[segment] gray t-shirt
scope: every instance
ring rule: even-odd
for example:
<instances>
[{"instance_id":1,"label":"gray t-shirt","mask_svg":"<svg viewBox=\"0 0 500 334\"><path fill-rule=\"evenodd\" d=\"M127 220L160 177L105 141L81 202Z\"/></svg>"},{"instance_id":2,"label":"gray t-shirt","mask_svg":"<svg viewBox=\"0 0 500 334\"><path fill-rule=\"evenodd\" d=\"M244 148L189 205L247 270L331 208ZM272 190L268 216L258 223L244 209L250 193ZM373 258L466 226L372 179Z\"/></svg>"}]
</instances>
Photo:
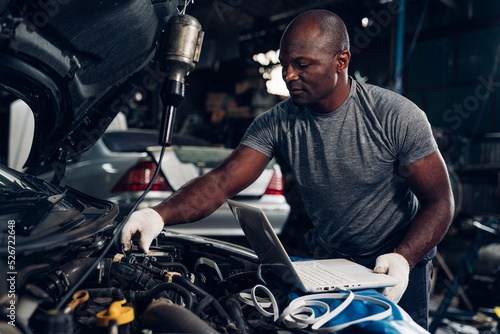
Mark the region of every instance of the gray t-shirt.
<instances>
[{"instance_id":1,"label":"gray t-shirt","mask_svg":"<svg viewBox=\"0 0 500 334\"><path fill-rule=\"evenodd\" d=\"M240 143L262 153L271 158L277 153L281 154L290 167L300 190L307 212L319 235L326 245L341 253L354 256L372 254L408 226L418 209L418 201L411 191L399 167L413 163L433 153L437 148L427 117L415 104L397 93L375 86L358 82L351 78L351 89L348 97L338 109L328 114L319 114L304 106L295 106L289 98L255 119Z\"/></svg>"}]
</instances>

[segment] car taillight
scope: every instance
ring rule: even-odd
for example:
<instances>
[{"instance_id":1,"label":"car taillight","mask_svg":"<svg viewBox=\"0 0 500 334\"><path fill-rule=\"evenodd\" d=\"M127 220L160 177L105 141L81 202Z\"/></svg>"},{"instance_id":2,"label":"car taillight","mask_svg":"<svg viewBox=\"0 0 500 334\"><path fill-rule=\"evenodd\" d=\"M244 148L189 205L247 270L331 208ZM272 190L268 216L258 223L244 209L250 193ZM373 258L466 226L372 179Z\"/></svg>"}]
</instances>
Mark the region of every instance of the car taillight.
<instances>
[{"instance_id":1,"label":"car taillight","mask_svg":"<svg viewBox=\"0 0 500 334\"><path fill-rule=\"evenodd\" d=\"M135 191L144 191L147 187L153 176L157 166L156 162L152 161L143 161L138 163L128 170L113 189L112 192ZM165 179L160 171L156 179L151 188L152 191L170 191Z\"/></svg>"},{"instance_id":2,"label":"car taillight","mask_svg":"<svg viewBox=\"0 0 500 334\"><path fill-rule=\"evenodd\" d=\"M284 182L281 171L278 169L274 169L274 172L270 182L265 192L266 195L283 195L284 191Z\"/></svg>"}]
</instances>

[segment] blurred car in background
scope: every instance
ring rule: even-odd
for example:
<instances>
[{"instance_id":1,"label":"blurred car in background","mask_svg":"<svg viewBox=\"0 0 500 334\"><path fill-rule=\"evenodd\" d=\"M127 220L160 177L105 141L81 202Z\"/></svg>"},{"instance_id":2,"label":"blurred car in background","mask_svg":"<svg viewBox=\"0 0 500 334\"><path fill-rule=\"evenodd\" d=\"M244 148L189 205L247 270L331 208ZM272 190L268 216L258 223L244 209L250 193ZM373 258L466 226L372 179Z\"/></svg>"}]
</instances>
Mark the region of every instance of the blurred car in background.
<instances>
[{"instance_id":1,"label":"blurred car in background","mask_svg":"<svg viewBox=\"0 0 500 334\"><path fill-rule=\"evenodd\" d=\"M89 195L119 204L120 211L118 221L125 216L146 188L155 171L161 148L158 145L158 130L130 129L104 133L101 139L88 151L75 158L67 165L66 172L61 184L70 186ZM161 171L151 189L138 208L150 207L160 203L183 185L194 178L206 173L223 161L233 151L230 149L210 146L209 142L192 136L176 133L172 138L173 147L167 148L162 162ZM239 201L260 208L265 212L277 234L281 233L290 213L290 207L284 196L284 183L280 166L272 159L261 176L252 184L233 198ZM197 222L169 227L171 231L202 235L219 236L235 236L244 235L226 203L213 214ZM200 189L200 204L206 196L210 196L210 190ZM42 179L50 180L52 173L39 174Z\"/></svg>"}]
</instances>

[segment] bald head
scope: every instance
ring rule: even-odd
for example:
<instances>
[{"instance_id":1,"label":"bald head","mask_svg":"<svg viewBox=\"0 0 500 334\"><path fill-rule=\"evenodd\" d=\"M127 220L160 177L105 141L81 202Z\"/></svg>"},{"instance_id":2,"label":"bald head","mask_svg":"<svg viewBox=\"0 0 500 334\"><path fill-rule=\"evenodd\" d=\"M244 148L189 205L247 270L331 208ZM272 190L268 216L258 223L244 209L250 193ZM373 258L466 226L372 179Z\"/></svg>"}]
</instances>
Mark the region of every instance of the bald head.
<instances>
[{"instance_id":1,"label":"bald head","mask_svg":"<svg viewBox=\"0 0 500 334\"><path fill-rule=\"evenodd\" d=\"M292 20L284 32L283 38L290 34L292 34L298 30L303 30L304 28L311 29L317 28L321 32L326 44L324 45L328 52L332 54L336 54L341 51L348 50L349 52L349 39L346 27L342 19L338 15L326 10L317 9L304 12Z\"/></svg>"}]
</instances>

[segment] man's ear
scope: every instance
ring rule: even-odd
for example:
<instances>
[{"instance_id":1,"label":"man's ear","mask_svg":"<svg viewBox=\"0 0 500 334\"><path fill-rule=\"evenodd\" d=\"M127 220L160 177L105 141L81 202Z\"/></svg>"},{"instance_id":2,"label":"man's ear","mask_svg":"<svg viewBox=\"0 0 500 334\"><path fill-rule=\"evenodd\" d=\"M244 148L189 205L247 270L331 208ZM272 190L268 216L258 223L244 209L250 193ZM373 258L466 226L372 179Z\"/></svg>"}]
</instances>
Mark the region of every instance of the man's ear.
<instances>
[{"instance_id":1,"label":"man's ear","mask_svg":"<svg viewBox=\"0 0 500 334\"><path fill-rule=\"evenodd\" d=\"M350 53L348 50L344 50L337 54L337 63L338 65L337 70L339 73L347 70L349 64L350 58Z\"/></svg>"}]
</instances>

